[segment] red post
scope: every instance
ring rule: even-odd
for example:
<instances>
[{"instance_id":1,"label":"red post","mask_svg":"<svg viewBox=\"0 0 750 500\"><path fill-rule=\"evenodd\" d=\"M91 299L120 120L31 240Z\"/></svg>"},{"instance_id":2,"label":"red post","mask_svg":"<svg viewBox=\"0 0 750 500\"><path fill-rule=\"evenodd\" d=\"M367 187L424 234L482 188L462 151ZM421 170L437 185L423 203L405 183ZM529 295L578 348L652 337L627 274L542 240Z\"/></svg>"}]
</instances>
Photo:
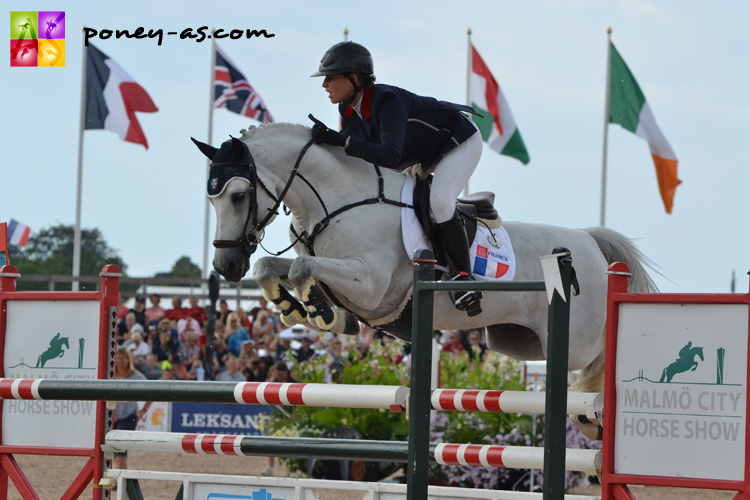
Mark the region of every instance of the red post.
<instances>
[{"instance_id":1,"label":"red post","mask_svg":"<svg viewBox=\"0 0 750 500\"><path fill-rule=\"evenodd\" d=\"M105 265L100 274L100 338L98 374L98 379L115 379L113 370L116 347L117 310L119 293L119 279L122 275L118 266L114 265ZM106 470L111 467L111 460L105 458L100 446L104 444L104 439L107 432L112 429L113 417L113 410L107 409L104 401L98 401L97 406L97 425L95 438L96 448L94 456L93 485L93 500L108 500L111 495L111 490L101 488L100 482Z\"/></svg>"},{"instance_id":2,"label":"red post","mask_svg":"<svg viewBox=\"0 0 750 500\"><path fill-rule=\"evenodd\" d=\"M20 275L16 267L11 265L3 265L0 269L0 292L16 292L16 280ZM6 300L0 298L0 360L4 359L5 329L7 310ZM3 500L7 499L8 491L8 473L4 467L0 467L0 499ZM0 401L0 436L1 438L2 420L2 401ZM2 365L0 363L0 377L4 376ZM8 456L0 455L1 459Z\"/></svg>"},{"instance_id":3,"label":"red post","mask_svg":"<svg viewBox=\"0 0 750 500\"><path fill-rule=\"evenodd\" d=\"M16 267L11 265L3 265L0 269L0 291L9 292L16 292L16 280L20 275Z\"/></svg>"},{"instance_id":4,"label":"red post","mask_svg":"<svg viewBox=\"0 0 750 500\"><path fill-rule=\"evenodd\" d=\"M610 265L607 271L608 277L606 340L604 406L603 440L602 483L602 500L609 500L633 498L627 488L622 491L618 486L609 483L609 475L614 473L614 455L616 396L616 383L617 327L619 319L619 304L616 299L619 294L626 294L630 275L630 269L625 263L617 262Z\"/></svg>"}]
</instances>

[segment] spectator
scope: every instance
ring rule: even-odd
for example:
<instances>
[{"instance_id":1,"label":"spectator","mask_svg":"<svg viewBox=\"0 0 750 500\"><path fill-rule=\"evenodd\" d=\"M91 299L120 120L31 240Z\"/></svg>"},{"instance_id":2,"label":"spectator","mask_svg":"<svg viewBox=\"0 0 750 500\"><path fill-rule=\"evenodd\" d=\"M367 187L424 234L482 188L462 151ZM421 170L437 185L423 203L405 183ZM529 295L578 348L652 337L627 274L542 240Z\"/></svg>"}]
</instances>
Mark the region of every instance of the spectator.
<instances>
[{"instance_id":1,"label":"spectator","mask_svg":"<svg viewBox=\"0 0 750 500\"><path fill-rule=\"evenodd\" d=\"M460 333L456 330L451 330L448 336L448 342L442 346L442 352L446 352L451 354L457 356L465 350L463 345L460 340Z\"/></svg>"},{"instance_id":2,"label":"spectator","mask_svg":"<svg viewBox=\"0 0 750 500\"><path fill-rule=\"evenodd\" d=\"M129 311L135 313L136 322L145 330L147 324L146 320L145 311L145 298L142 296L137 296L135 300L135 304L134 308Z\"/></svg>"},{"instance_id":3,"label":"spectator","mask_svg":"<svg viewBox=\"0 0 750 500\"><path fill-rule=\"evenodd\" d=\"M178 320L177 325L178 336L178 340L180 343L185 342L187 333L191 331L196 333L199 337L204 335L202 331L200 323L193 317L189 317Z\"/></svg>"},{"instance_id":4,"label":"spectator","mask_svg":"<svg viewBox=\"0 0 750 500\"><path fill-rule=\"evenodd\" d=\"M149 380L159 380L162 376L162 369L157 362L157 356L154 354L148 354L146 357L146 363L143 369L143 373L145 377Z\"/></svg>"},{"instance_id":5,"label":"spectator","mask_svg":"<svg viewBox=\"0 0 750 500\"><path fill-rule=\"evenodd\" d=\"M371 328L364 324L360 324L360 330L356 338L355 343L355 350L356 348L356 344L360 344L360 349L364 348L365 352L369 347L374 339L375 333L375 329Z\"/></svg>"},{"instance_id":6,"label":"spectator","mask_svg":"<svg viewBox=\"0 0 750 500\"><path fill-rule=\"evenodd\" d=\"M120 322L124 319L126 314L129 312L129 308L125 304L126 300L123 295L119 295L118 298L117 321Z\"/></svg>"},{"instance_id":7,"label":"spectator","mask_svg":"<svg viewBox=\"0 0 750 500\"><path fill-rule=\"evenodd\" d=\"M178 346L176 341L172 338L169 335L166 331L160 330L158 342L155 342L152 348L152 353L156 355L158 363L166 361L170 362L176 359Z\"/></svg>"},{"instance_id":8,"label":"spectator","mask_svg":"<svg viewBox=\"0 0 750 500\"><path fill-rule=\"evenodd\" d=\"M293 337L293 332L292 328L285 329L272 339L267 348L268 352L272 354L276 362L282 360L286 351L288 351L291 347L291 341Z\"/></svg>"},{"instance_id":9,"label":"spectator","mask_svg":"<svg viewBox=\"0 0 750 500\"><path fill-rule=\"evenodd\" d=\"M487 347L482 340L480 332L477 330L471 330L468 335L469 347L468 353L471 361L477 363L483 363L485 359L488 348Z\"/></svg>"},{"instance_id":10,"label":"spectator","mask_svg":"<svg viewBox=\"0 0 750 500\"><path fill-rule=\"evenodd\" d=\"M225 299L221 299L219 302L219 310L217 316L217 322L221 322L223 324L227 324L227 318L228 314L232 312L228 307L227 303Z\"/></svg>"},{"instance_id":11,"label":"spectator","mask_svg":"<svg viewBox=\"0 0 750 500\"><path fill-rule=\"evenodd\" d=\"M205 322L206 317L205 314L205 309L199 305L199 299L195 296L191 296L189 299L190 306L189 311L189 316L193 318L198 321L201 327Z\"/></svg>"},{"instance_id":12,"label":"spectator","mask_svg":"<svg viewBox=\"0 0 750 500\"><path fill-rule=\"evenodd\" d=\"M314 349L312 349L312 345L313 341L310 334L306 333L301 339L302 346L294 351L294 356L298 364L309 360L313 359L315 355Z\"/></svg>"},{"instance_id":13,"label":"spectator","mask_svg":"<svg viewBox=\"0 0 750 500\"><path fill-rule=\"evenodd\" d=\"M242 349L239 358L243 363L246 361L252 361L257 359L258 355L254 345L254 340L246 340L242 342Z\"/></svg>"},{"instance_id":14,"label":"spectator","mask_svg":"<svg viewBox=\"0 0 750 500\"><path fill-rule=\"evenodd\" d=\"M159 321L158 326L159 332L163 331L168 333L169 337L176 342L178 341L178 334L176 329L172 327L172 321L166 318Z\"/></svg>"},{"instance_id":15,"label":"spectator","mask_svg":"<svg viewBox=\"0 0 750 500\"><path fill-rule=\"evenodd\" d=\"M158 342L158 331L159 333L158 324L156 321L153 320L149 322L146 338L145 336L144 341L149 347L149 352L153 352L153 346L155 342Z\"/></svg>"},{"instance_id":16,"label":"spectator","mask_svg":"<svg viewBox=\"0 0 750 500\"><path fill-rule=\"evenodd\" d=\"M226 362L226 370L220 373L216 376L216 380L219 381L243 382L247 381L245 377L239 370L239 365L238 360L234 356L230 356Z\"/></svg>"},{"instance_id":17,"label":"spectator","mask_svg":"<svg viewBox=\"0 0 750 500\"><path fill-rule=\"evenodd\" d=\"M188 370L183 362L180 359L176 359L171 362L170 370L174 376L175 380L188 380Z\"/></svg>"},{"instance_id":18,"label":"spectator","mask_svg":"<svg viewBox=\"0 0 750 500\"><path fill-rule=\"evenodd\" d=\"M262 341L268 344L275 332L273 323L269 318L269 312L260 309L257 314L252 326L252 335L255 340Z\"/></svg>"},{"instance_id":19,"label":"spectator","mask_svg":"<svg viewBox=\"0 0 750 500\"><path fill-rule=\"evenodd\" d=\"M340 338L334 336L329 343L329 351L326 357L326 382L341 383L341 379L343 374L345 360L342 351L342 342Z\"/></svg>"},{"instance_id":20,"label":"spectator","mask_svg":"<svg viewBox=\"0 0 750 500\"><path fill-rule=\"evenodd\" d=\"M203 368L201 360L197 359L192 362L190 370L188 371L187 378L188 380L203 381L205 380L205 369Z\"/></svg>"},{"instance_id":21,"label":"spectator","mask_svg":"<svg viewBox=\"0 0 750 500\"><path fill-rule=\"evenodd\" d=\"M141 334L142 339L145 331L142 326L137 322L137 316L133 311L129 311L125 318L125 325L126 329L122 336L118 335L118 344L123 345L128 345L133 334L137 333Z\"/></svg>"},{"instance_id":22,"label":"spectator","mask_svg":"<svg viewBox=\"0 0 750 500\"><path fill-rule=\"evenodd\" d=\"M252 339L249 333L246 329L239 327L239 322L235 314L236 313L231 313L228 318L229 322L226 329L225 336L227 344L227 348L233 356L239 356L241 347L243 341Z\"/></svg>"},{"instance_id":23,"label":"spectator","mask_svg":"<svg viewBox=\"0 0 750 500\"><path fill-rule=\"evenodd\" d=\"M198 343L198 335L192 331L186 333L186 339L184 343L180 343L177 352L177 356L181 362L188 366L192 365L193 361L201 359L201 349Z\"/></svg>"},{"instance_id":24,"label":"spectator","mask_svg":"<svg viewBox=\"0 0 750 500\"><path fill-rule=\"evenodd\" d=\"M151 294L150 300L152 305L150 308L146 309L145 314L147 322L155 321L157 322L162 319L165 315L165 310L159 306L160 300L160 296L157 294Z\"/></svg>"},{"instance_id":25,"label":"spectator","mask_svg":"<svg viewBox=\"0 0 750 500\"><path fill-rule=\"evenodd\" d=\"M234 312L238 319L240 326L245 329L252 334L252 324L247 316L245 311L241 307L237 307Z\"/></svg>"},{"instance_id":26,"label":"spectator","mask_svg":"<svg viewBox=\"0 0 750 500\"><path fill-rule=\"evenodd\" d=\"M252 367L255 375L254 380L260 382L266 381L268 377L268 373L272 366L274 365L273 360L270 356L262 356L251 362Z\"/></svg>"},{"instance_id":27,"label":"spectator","mask_svg":"<svg viewBox=\"0 0 750 500\"><path fill-rule=\"evenodd\" d=\"M274 331L276 332L280 331L280 324L278 319L272 310L269 308L267 300L263 297L259 299L260 309L264 311L268 314L269 319L274 325Z\"/></svg>"},{"instance_id":28,"label":"spectator","mask_svg":"<svg viewBox=\"0 0 750 500\"><path fill-rule=\"evenodd\" d=\"M114 411L114 429L123 430L135 430L137 425L138 419L144 417L151 405L151 402L146 402L144 408L139 411L137 402L130 401L128 402L117 402ZM132 357L127 349L121 347L116 350L115 367L115 379L120 380L144 380L147 378L143 374L135 369ZM127 469L127 451L123 452L116 452L113 466L117 469Z\"/></svg>"},{"instance_id":29,"label":"spectator","mask_svg":"<svg viewBox=\"0 0 750 500\"><path fill-rule=\"evenodd\" d=\"M126 346L133 358L135 364L139 369L143 370L146 363L146 356L152 353L149 346L143 339L140 333L136 332L131 335L129 344Z\"/></svg>"},{"instance_id":30,"label":"spectator","mask_svg":"<svg viewBox=\"0 0 750 500\"><path fill-rule=\"evenodd\" d=\"M288 367L285 362L279 361L274 364L268 372L274 374L268 378L271 382L286 383L294 383L298 382L292 375ZM275 457L268 457L268 466L260 473L264 476L273 476L274 474Z\"/></svg>"},{"instance_id":31,"label":"spectator","mask_svg":"<svg viewBox=\"0 0 750 500\"><path fill-rule=\"evenodd\" d=\"M224 340L218 337L214 344L214 373L217 374L225 370L226 368L226 361L231 354L226 348L226 344Z\"/></svg>"},{"instance_id":32,"label":"spectator","mask_svg":"<svg viewBox=\"0 0 750 500\"><path fill-rule=\"evenodd\" d=\"M188 309L182 307L182 299L178 297L172 297L172 309L165 311L165 318L175 322L180 319L183 319L190 316Z\"/></svg>"}]
</instances>

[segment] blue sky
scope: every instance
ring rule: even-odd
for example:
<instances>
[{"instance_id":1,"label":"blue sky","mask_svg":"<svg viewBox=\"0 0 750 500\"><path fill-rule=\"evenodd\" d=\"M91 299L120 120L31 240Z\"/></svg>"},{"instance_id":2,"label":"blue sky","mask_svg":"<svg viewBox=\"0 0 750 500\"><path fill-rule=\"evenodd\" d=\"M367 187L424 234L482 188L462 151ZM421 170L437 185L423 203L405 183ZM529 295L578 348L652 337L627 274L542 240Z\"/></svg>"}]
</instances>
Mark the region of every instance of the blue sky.
<instances>
[{"instance_id":1,"label":"blue sky","mask_svg":"<svg viewBox=\"0 0 750 500\"><path fill-rule=\"evenodd\" d=\"M4 188L0 197L0 221L13 218L37 229L60 223L73 225L81 84L82 26L107 29L161 28L171 32L186 28L265 29L276 36L268 39L224 40L218 43L246 75L278 121L308 124L308 112L335 127L338 114L320 87L321 80L309 78L327 47L343 39L343 29L373 52L377 80L445 100L466 101L467 27L473 30L472 40L505 92L531 157L528 167L486 149L471 184L497 193L496 207L504 219L577 227L597 226L599 218L607 26L613 27L612 39L638 81L661 128L680 160L678 186L672 216L664 212L647 143L617 126L610 126L607 225L633 239L665 276L654 275L662 292L727 292L733 269L737 272L737 291L747 291L750 249L750 172L746 164L750 119L749 4L742 2L637 1L483 1L383 2L373 3L332 1L324 4L298 1L196 2L102 2L58 0L7 4L14 10L66 10L66 68L11 68L0 64L0 139L5 156L0 172ZM160 47L155 40L112 39L93 42L149 92L160 112L138 116L151 148L120 141L112 131L88 131L84 133L83 228L97 227L128 264L131 276L145 276L168 269L183 254L201 263L206 163L188 138L207 139L211 45L167 36ZM214 145L253 122L221 109L214 112ZM264 241L271 250L288 245L287 222L278 219ZM8 22L0 24L8 41Z\"/></svg>"}]
</instances>

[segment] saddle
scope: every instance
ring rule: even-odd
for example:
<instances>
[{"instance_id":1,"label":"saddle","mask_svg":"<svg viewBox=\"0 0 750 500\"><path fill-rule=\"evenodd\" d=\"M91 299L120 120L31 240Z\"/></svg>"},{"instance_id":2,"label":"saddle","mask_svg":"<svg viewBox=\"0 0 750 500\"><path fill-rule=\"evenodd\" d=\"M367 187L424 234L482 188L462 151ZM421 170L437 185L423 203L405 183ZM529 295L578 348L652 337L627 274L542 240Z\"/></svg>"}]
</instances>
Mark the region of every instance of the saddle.
<instances>
[{"instance_id":1,"label":"saddle","mask_svg":"<svg viewBox=\"0 0 750 500\"><path fill-rule=\"evenodd\" d=\"M462 216L468 239L470 243L474 240L477 229L477 219L492 221L499 219L499 215L494 206L495 193L484 191L457 198L457 207ZM441 247L439 239L436 233L436 223L431 212L429 202L431 189L432 175L424 179L417 177L415 181L413 196L414 212L427 237L435 250L438 261L445 261L445 253Z\"/></svg>"}]
</instances>

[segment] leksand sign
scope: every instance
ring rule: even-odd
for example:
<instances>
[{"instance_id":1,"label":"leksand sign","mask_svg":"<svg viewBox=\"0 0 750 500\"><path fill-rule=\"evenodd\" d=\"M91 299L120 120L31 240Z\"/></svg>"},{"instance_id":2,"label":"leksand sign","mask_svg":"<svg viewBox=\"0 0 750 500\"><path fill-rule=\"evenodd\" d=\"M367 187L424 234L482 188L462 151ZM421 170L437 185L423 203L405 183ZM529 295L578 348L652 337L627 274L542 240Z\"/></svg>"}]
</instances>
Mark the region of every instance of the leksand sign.
<instances>
[{"instance_id":1,"label":"leksand sign","mask_svg":"<svg viewBox=\"0 0 750 500\"><path fill-rule=\"evenodd\" d=\"M747 398L748 306L739 304L655 304L621 303L619 317L616 379L617 405L615 448L615 473L626 474L709 479L743 480L745 465L745 438Z\"/></svg>"}]
</instances>

